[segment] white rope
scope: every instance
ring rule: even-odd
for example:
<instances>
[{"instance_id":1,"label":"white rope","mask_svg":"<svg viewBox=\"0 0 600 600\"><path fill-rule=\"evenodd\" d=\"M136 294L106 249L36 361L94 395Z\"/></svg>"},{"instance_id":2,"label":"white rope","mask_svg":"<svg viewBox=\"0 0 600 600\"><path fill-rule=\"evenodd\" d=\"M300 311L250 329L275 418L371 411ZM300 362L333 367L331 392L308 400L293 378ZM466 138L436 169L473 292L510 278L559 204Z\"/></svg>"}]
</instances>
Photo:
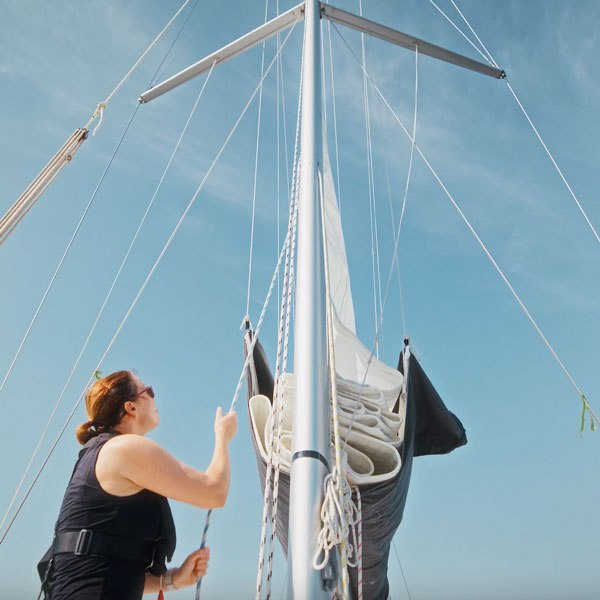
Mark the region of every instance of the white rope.
<instances>
[{"instance_id":1,"label":"white rope","mask_svg":"<svg viewBox=\"0 0 600 600\"><path fill-rule=\"evenodd\" d=\"M354 526L358 521L356 514L357 510L353 503L351 489L343 474L339 474L335 466L330 474L326 476L323 483L324 498L320 513L322 525L317 538L317 551L314 556L312 565L315 570L322 570L327 565L331 551L337 546L346 547L347 540L353 535ZM345 560L342 558L342 586L344 598L349 599L347 566L357 567L357 562L353 562L350 558L350 554L355 552L352 544L347 543L348 550L344 551ZM340 499L339 489L342 490Z\"/></svg>"},{"instance_id":2,"label":"white rope","mask_svg":"<svg viewBox=\"0 0 600 600\"><path fill-rule=\"evenodd\" d=\"M291 198L290 178L287 136L287 127L286 112L285 108L286 104L285 97L285 88L283 66L280 60L280 77L281 83L282 113L283 131L284 145L285 157L286 175L287 193L287 197Z\"/></svg>"},{"instance_id":3,"label":"white rope","mask_svg":"<svg viewBox=\"0 0 600 600\"><path fill-rule=\"evenodd\" d=\"M186 0L163 29L143 53L105 100L99 103L93 115L85 128L87 129L99 114L100 119L94 130L92 135L95 135L102 122L104 111L112 98L130 76L140 63L159 40L182 11L189 2L189 0Z\"/></svg>"},{"instance_id":4,"label":"white rope","mask_svg":"<svg viewBox=\"0 0 600 600\"><path fill-rule=\"evenodd\" d=\"M463 19L463 20L475 37L485 52L487 56L495 68L499 68L496 62L493 58L491 54L483 43L479 37L458 7L454 1L455 0L450 0L454 7Z\"/></svg>"},{"instance_id":5,"label":"white rope","mask_svg":"<svg viewBox=\"0 0 600 600\"><path fill-rule=\"evenodd\" d=\"M418 45L415 45L415 74L414 97L413 125L411 146L408 170L405 187L401 211L398 228L398 233L401 230L404 218L409 187L411 178L414 155L415 142L416 138L417 115L418 103ZM407 335L404 300L402 290L399 262L396 245L394 249L393 261L395 262L398 279L404 335ZM393 233L395 239L396 235L393 214L393 210L391 220Z\"/></svg>"},{"instance_id":6,"label":"white rope","mask_svg":"<svg viewBox=\"0 0 600 600\"><path fill-rule=\"evenodd\" d=\"M362 600L363 596L362 550L362 506L360 488L357 484L354 489L357 498L357 502L356 506L357 510L357 522L356 527L357 531L356 548L357 572L357 576L358 600Z\"/></svg>"},{"instance_id":7,"label":"white rope","mask_svg":"<svg viewBox=\"0 0 600 600\"><path fill-rule=\"evenodd\" d=\"M269 504L269 497L271 493L271 480L273 476L273 486L271 512L271 533L268 556L266 597L270 598L271 593L272 571L278 502L278 489L280 465L279 458L281 447L281 437L283 413L283 403L281 386L283 373L286 371L289 336L290 310L292 296L296 227L297 222L299 166L298 156L302 93L304 55L303 53L301 70L297 117L292 186L292 196L290 200L286 254L278 333L278 340L275 370L273 400L273 417L271 421L270 437L272 441L268 456L265 477L262 523L256 586L256 600L261 599ZM275 474L273 475L273 463L275 463ZM281 377L279 373L280 365L282 369ZM275 433L275 421L278 427Z\"/></svg>"},{"instance_id":8,"label":"white rope","mask_svg":"<svg viewBox=\"0 0 600 600\"><path fill-rule=\"evenodd\" d=\"M261 84L267 76L277 57L295 28L294 24L285 38L281 48L271 62L256 88L251 95L248 101L203 178L151 269L125 315L94 371L100 370L102 364L120 333L159 264L198 196L238 127L257 93ZM87 389L93 380L92 376L81 393L66 421L59 433L30 486L3 534L0 540L0 544L2 543L41 474L84 396ZM232 404L233 407L242 384L240 379ZM275 281L275 275L271 285L271 292ZM246 368L249 361L245 362L244 373Z\"/></svg>"},{"instance_id":9,"label":"white rope","mask_svg":"<svg viewBox=\"0 0 600 600\"><path fill-rule=\"evenodd\" d=\"M281 200L280 177L280 136L281 132L280 123L280 69L281 57L279 57L276 66L276 250L279 250L280 244L280 208ZM277 282L277 305L279 311L280 303L280 281L278 273ZM279 15L279 1L276 0L276 14ZM278 48L280 44L279 32L276 36L276 42ZM277 318L281 318L280 313Z\"/></svg>"},{"instance_id":10,"label":"white rope","mask_svg":"<svg viewBox=\"0 0 600 600\"><path fill-rule=\"evenodd\" d=\"M262 108L262 83L259 92L257 126L254 174L251 219L251 227L248 275L246 316L249 316L249 308L251 284L251 279L253 259L253 250L256 200L258 164L260 141L261 118ZM264 71L266 41L263 41L262 46L261 69L261 82ZM265 13L264 22L267 23L268 7L268 0L265 1Z\"/></svg>"},{"instance_id":11,"label":"white rope","mask_svg":"<svg viewBox=\"0 0 600 600\"><path fill-rule=\"evenodd\" d=\"M325 203L322 177L319 171L317 178L323 236L323 251L326 306L327 345L331 408L331 416L333 427L334 450L335 466L323 481L324 497L321 509L321 518L322 526L318 536L317 548L313 560L313 568L323 569L328 562L330 550L334 546L339 546L341 559L342 593L345 600L349 600L349 587L348 566L356 566L349 561L354 547L348 541L350 524L357 523L353 516L355 510L352 501L350 487L344 475L339 426L335 358L335 347L333 325L333 310L328 254L328 243L325 225Z\"/></svg>"},{"instance_id":12,"label":"white rope","mask_svg":"<svg viewBox=\"0 0 600 600\"><path fill-rule=\"evenodd\" d=\"M403 217L403 212L395 238L393 253L393 259L390 268L378 322L376 323L374 340L366 366L364 375L359 390L358 400L353 411L347 433L344 442L344 451L348 443L349 436L354 424L368 373L378 344L378 340L386 305L394 269L394 265L397 260L397 253ZM334 28L354 57L364 70L362 64L341 34L334 23ZM408 181L410 178L411 167L409 167ZM416 124L413 120L413 126L416 132ZM367 74L367 75L372 82L371 76ZM412 143L416 146L413 138ZM408 189L408 182L406 190Z\"/></svg>"},{"instance_id":13,"label":"white rope","mask_svg":"<svg viewBox=\"0 0 600 600\"><path fill-rule=\"evenodd\" d=\"M291 319L291 309L294 286L294 274L299 196L300 161L298 155L299 149L300 120L302 99L299 97L298 111L294 157L294 165L297 165L293 173L292 189L294 196L293 202L294 206L291 241L291 249L289 261L289 276L282 297L281 315L283 319L283 302L286 297L285 314L285 327L283 347L283 353L280 372L276 369L276 381L283 381L287 368ZM273 482L273 491L270 541L268 559L267 582L267 599L270 598L276 528L278 509L281 445L284 412L283 407L283 391L280 387L276 386L274 397L277 416L276 449L274 458L275 462ZM301 75L300 89L302 89L302 77Z\"/></svg>"},{"instance_id":14,"label":"white rope","mask_svg":"<svg viewBox=\"0 0 600 600\"><path fill-rule=\"evenodd\" d=\"M585 397L566 368L532 316L485 245L472 226L423 153L415 142L414 146L434 177L461 217L509 289L536 330L547 347L550 351L580 397L584 406L589 412L592 418L600 425L600 421ZM394 118L411 142L414 142L412 137L374 81L368 73L366 74L374 88L382 99ZM336 30L350 51L361 68L363 68L359 60L354 54L352 50L335 25L334 26Z\"/></svg>"},{"instance_id":15,"label":"white rope","mask_svg":"<svg viewBox=\"0 0 600 600\"><path fill-rule=\"evenodd\" d=\"M371 249L372 276L373 292L373 305L375 330L377 326L381 296L380 289L379 264L378 245L376 240L377 234L377 229L375 213L375 197L372 154L371 139L370 116L368 92L367 79L363 73L363 102L365 114L365 138L367 161L367 168L369 199L369 206ZM366 66L366 59L364 37L364 33L361 32L361 53L362 61ZM359 15L362 15L362 2L359 0ZM379 343L376 347L377 356L379 353Z\"/></svg>"},{"instance_id":16,"label":"white rope","mask_svg":"<svg viewBox=\"0 0 600 600\"><path fill-rule=\"evenodd\" d=\"M209 71L188 118L155 190L124 256L91 328L59 396L21 478L0 524L1 530L14 504L37 455L44 439L53 420L84 353L108 302L144 223L164 180L199 103L216 62L216 59Z\"/></svg>"},{"instance_id":17,"label":"white rope","mask_svg":"<svg viewBox=\"0 0 600 600\"><path fill-rule=\"evenodd\" d=\"M327 23L328 27L329 57L330 55L330 73L332 94L333 116L335 147L336 170L337 188L337 199L338 209L341 217L341 208L342 204L341 199L340 173L339 162L339 156L338 139L337 126L336 105L335 86L333 66L333 59L331 39L331 23L328 19Z\"/></svg>"},{"instance_id":18,"label":"white rope","mask_svg":"<svg viewBox=\"0 0 600 600\"><path fill-rule=\"evenodd\" d=\"M463 37L482 57L485 61L491 64L490 60L477 46L454 22L433 0L428 0L445 18ZM494 64L494 66L498 66Z\"/></svg>"}]
</instances>

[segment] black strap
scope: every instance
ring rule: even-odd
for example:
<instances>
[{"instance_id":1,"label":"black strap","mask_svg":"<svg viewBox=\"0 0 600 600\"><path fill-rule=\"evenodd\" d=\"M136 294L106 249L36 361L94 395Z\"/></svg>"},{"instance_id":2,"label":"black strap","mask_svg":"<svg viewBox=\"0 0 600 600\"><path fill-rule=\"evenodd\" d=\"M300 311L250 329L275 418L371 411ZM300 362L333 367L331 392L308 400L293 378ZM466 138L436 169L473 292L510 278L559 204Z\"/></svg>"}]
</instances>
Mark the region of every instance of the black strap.
<instances>
[{"instance_id":1,"label":"black strap","mask_svg":"<svg viewBox=\"0 0 600 600\"><path fill-rule=\"evenodd\" d=\"M303 451L298 451L293 454L291 462L293 463L296 459L300 458L307 457L319 460L327 469L329 472L329 466L328 462L324 456L320 453L314 450L301 450Z\"/></svg>"},{"instance_id":2,"label":"black strap","mask_svg":"<svg viewBox=\"0 0 600 600\"><path fill-rule=\"evenodd\" d=\"M90 554L99 554L121 559L143 562L147 565L152 564L155 542L146 542L98 532L88 529L83 529L78 531L71 531L58 533L54 545L54 554L71 553L81 557Z\"/></svg>"}]
</instances>

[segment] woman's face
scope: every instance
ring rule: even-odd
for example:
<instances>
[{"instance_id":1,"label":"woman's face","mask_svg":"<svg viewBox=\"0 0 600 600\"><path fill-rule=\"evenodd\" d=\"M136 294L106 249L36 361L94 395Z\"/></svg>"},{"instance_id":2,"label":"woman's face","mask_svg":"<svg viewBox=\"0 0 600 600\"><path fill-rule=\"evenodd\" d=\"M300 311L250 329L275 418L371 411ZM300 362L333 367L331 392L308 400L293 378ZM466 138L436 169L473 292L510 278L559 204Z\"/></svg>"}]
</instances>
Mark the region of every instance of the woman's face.
<instances>
[{"instance_id":1,"label":"woman's face","mask_svg":"<svg viewBox=\"0 0 600 600\"><path fill-rule=\"evenodd\" d=\"M148 391L144 391L147 387L136 374L132 374L132 378L138 391L138 394L134 400L136 408L136 420L146 431L150 431L160 424L160 419L158 411L155 405L155 401Z\"/></svg>"}]
</instances>

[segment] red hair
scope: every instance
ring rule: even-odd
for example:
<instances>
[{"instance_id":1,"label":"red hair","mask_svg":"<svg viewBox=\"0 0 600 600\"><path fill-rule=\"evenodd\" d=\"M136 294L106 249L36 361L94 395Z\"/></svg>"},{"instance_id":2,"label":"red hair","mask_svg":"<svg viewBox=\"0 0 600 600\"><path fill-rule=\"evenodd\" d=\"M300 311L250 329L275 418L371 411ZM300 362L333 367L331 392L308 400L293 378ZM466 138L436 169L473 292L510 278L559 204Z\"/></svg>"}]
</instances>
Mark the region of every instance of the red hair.
<instances>
[{"instance_id":1,"label":"red hair","mask_svg":"<svg viewBox=\"0 0 600 600\"><path fill-rule=\"evenodd\" d=\"M78 426L76 430L76 436L79 443L83 445L97 435L111 431L121 420L125 413L124 408L125 402L133 400L137 393L137 387L129 371L118 371L94 382L88 391L85 398L86 410L90 420Z\"/></svg>"}]
</instances>

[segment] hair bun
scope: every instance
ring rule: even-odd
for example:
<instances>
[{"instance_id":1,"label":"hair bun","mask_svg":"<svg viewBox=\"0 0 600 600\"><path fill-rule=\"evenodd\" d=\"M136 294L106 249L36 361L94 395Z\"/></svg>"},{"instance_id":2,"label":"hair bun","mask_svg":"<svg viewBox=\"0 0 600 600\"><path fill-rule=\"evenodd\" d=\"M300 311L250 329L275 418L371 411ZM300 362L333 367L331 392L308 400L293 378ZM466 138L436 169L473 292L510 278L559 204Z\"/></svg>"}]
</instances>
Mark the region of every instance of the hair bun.
<instances>
[{"instance_id":1,"label":"hair bun","mask_svg":"<svg viewBox=\"0 0 600 600\"><path fill-rule=\"evenodd\" d=\"M76 428L76 436L77 440L81 445L85 445L89 440L96 436L100 432L94 431L94 426L93 421L90 420L84 423L83 423Z\"/></svg>"}]
</instances>

